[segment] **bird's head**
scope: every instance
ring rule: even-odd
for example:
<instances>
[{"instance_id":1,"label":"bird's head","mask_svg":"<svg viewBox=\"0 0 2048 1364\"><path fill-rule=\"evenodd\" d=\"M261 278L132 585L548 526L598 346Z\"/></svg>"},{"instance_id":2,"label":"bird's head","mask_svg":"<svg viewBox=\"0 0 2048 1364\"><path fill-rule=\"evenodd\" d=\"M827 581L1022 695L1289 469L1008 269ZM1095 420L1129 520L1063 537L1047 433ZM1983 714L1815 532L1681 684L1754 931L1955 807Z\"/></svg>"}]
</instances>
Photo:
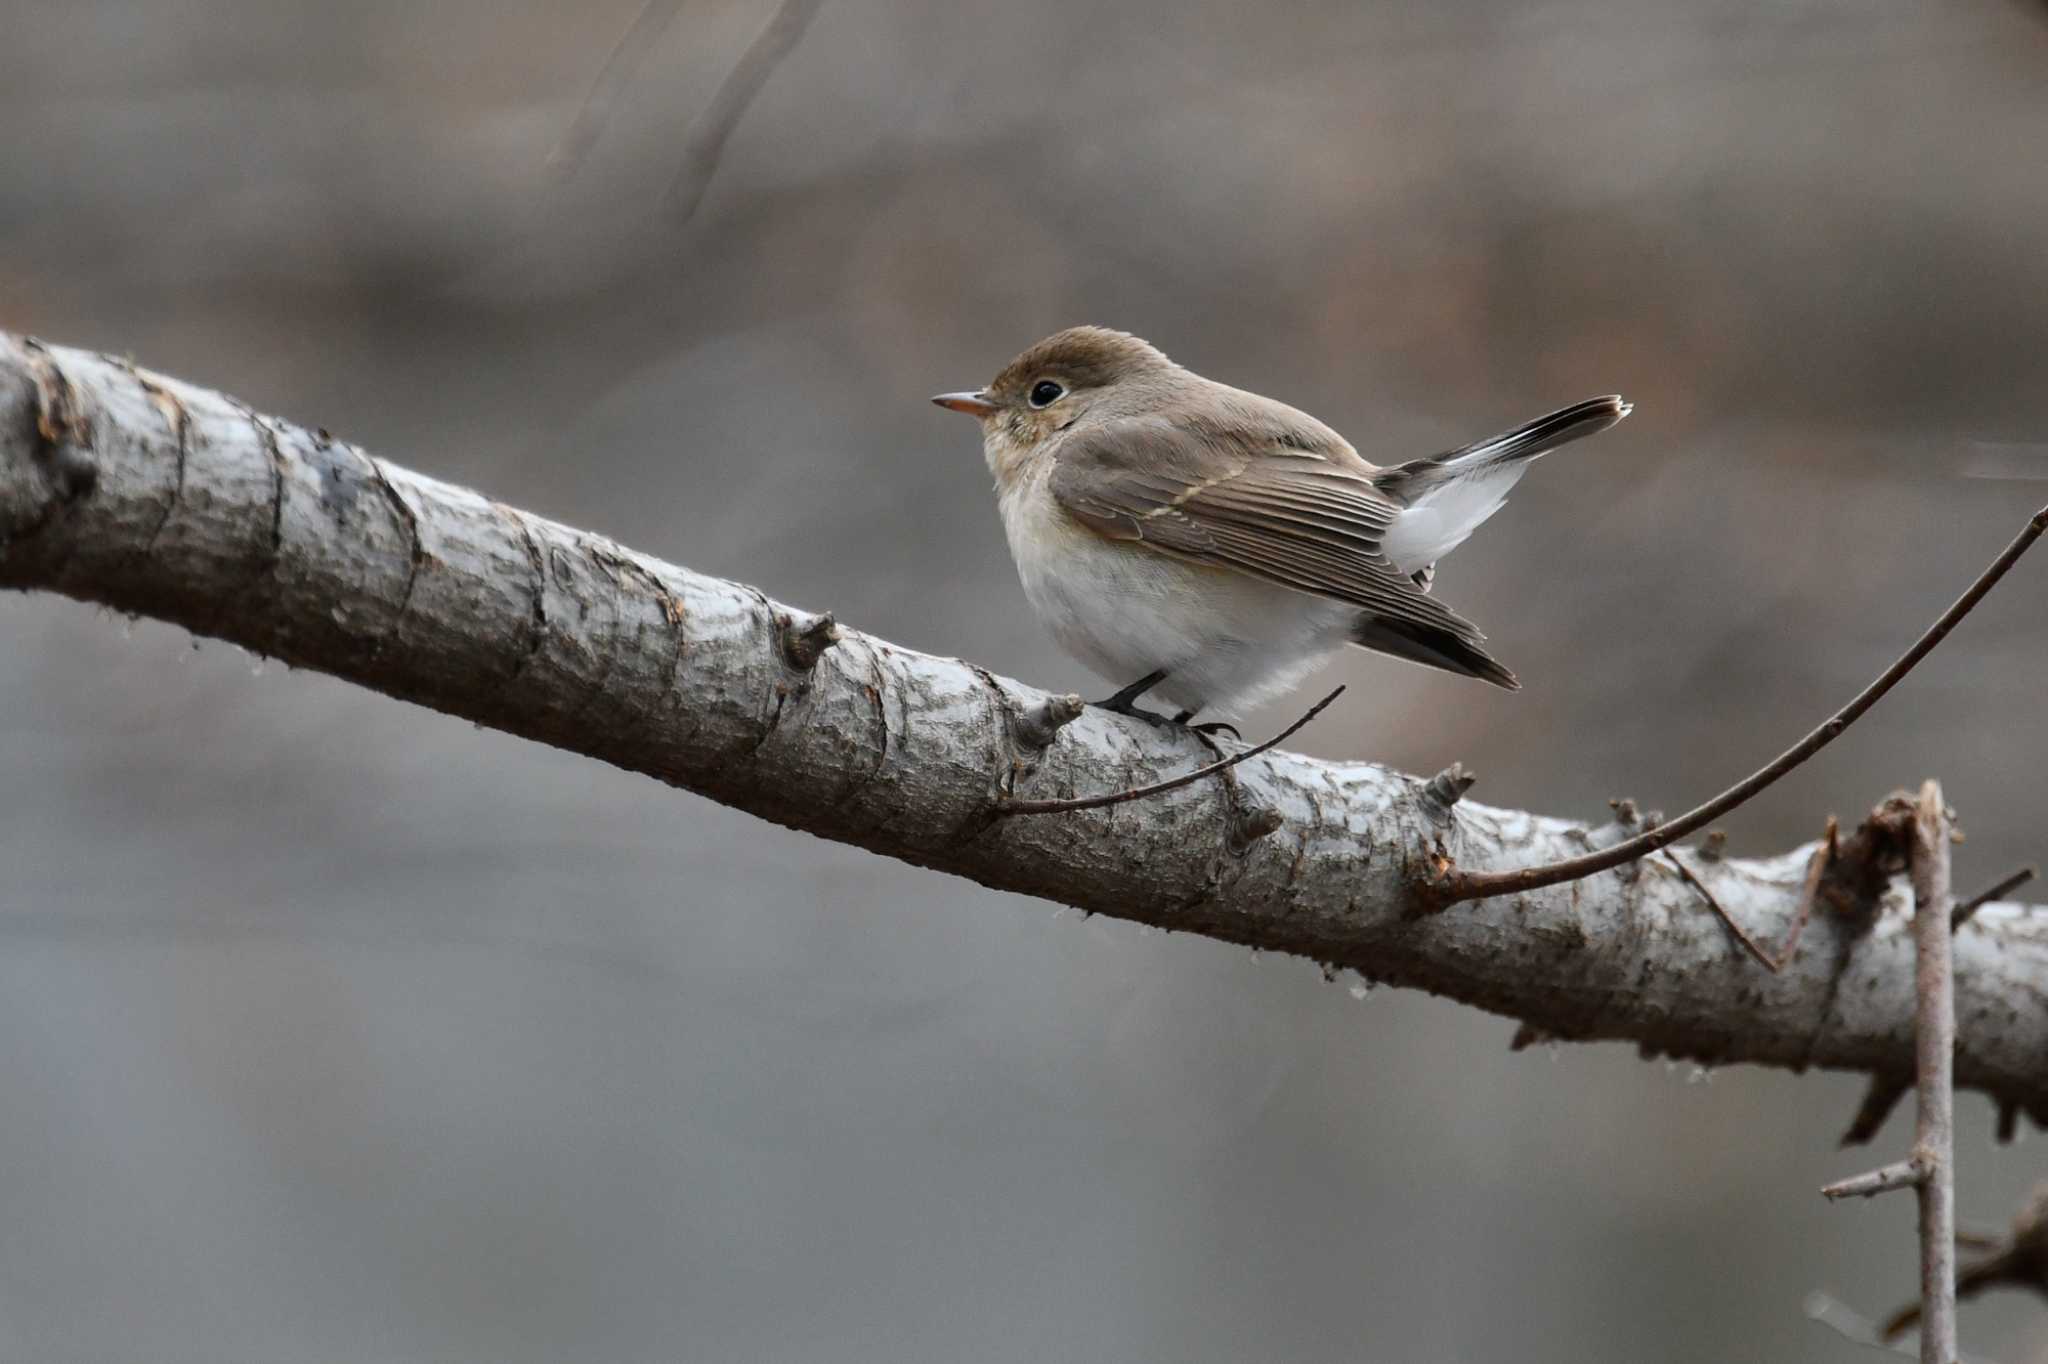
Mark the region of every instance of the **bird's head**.
<instances>
[{"instance_id":1,"label":"bird's head","mask_svg":"<svg viewBox=\"0 0 2048 1364\"><path fill-rule=\"evenodd\" d=\"M988 459L1000 482L1048 440L1092 416L1120 415L1124 409L1137 407L1130 399L1156 389L1181 371L1161 351L1134 335L1095 326L1080 326L1061 331L1035 344L1013 359L981 390L935 395L934 404L978 418L982 425Z\"/></svg>"}]
</instances>

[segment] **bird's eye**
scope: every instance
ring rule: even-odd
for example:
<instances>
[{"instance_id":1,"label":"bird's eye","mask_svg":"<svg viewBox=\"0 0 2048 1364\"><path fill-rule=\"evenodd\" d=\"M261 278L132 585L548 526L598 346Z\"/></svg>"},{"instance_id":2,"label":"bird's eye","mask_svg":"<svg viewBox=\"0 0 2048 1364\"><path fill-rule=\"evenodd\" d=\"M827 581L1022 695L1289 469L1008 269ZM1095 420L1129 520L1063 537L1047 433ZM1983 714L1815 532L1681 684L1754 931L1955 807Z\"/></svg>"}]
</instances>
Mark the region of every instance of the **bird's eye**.
<instances>
[{"instance_id":1,"label":"bird's eye","mask_svg":"<svg viewBox=\"0 0 2048 1364\"><path fill-rule=\"evenodd\" d=\"M1030 391L1029 402L1032 407L1041 409L1056 401L1066 393L1065 388L1057 382L1048 379L1037 382Z\"/></svg>"}]
</instances>

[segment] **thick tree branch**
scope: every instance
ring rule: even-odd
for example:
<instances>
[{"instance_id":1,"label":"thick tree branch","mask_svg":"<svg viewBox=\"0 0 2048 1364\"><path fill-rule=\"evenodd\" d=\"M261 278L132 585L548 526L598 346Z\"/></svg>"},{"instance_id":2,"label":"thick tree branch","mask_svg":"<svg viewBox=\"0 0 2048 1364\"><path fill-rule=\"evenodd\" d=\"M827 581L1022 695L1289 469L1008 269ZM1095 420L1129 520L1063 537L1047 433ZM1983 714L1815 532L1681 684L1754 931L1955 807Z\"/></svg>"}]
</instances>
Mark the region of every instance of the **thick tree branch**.
<instances>
[{"instance_id":1,"label":"thick tree branch","mask_svg":"<svg viewBox=\"0 0 2048 1364\"><path fill-rule=\"evenodd\" d=\"M1821 1066L1895 1076L1913 1069L1913 952L1902 890L1877 876L1880 915L1818 911L1800 949L1775 976L1759 971L1681 877L1653 859L1569 885L1506 895L1419 920L1417 889L1448 863L1473 870L1554 862L1589 850L1582 824L1430 797L1430 783L1368 764L1330 764L1278 751L1143 802L1048 818L1003 819L1000 802L1085 795L1168 777L1205 759L1195 738L1156 732L954 661L920 654L772 603L755 589L693 573L408 471L212 394L99 356L0 337L0 586L47 590L162 619L499 729L587 754L809 832L994 885L1120 917L1313 958L1381 981L1441 993L1566 1039L1619 1039L1707 1065ZM1955 943L1958 1081L2041 1119L2048 1109L2048 920L1993 903ZM1760 942L1784 941L1813 851L1810 846L1762 860L1700 861L1695 876ZM1266 838L1245 839L1246 809L1281 821Z\"/></svg>"}]
</instances>

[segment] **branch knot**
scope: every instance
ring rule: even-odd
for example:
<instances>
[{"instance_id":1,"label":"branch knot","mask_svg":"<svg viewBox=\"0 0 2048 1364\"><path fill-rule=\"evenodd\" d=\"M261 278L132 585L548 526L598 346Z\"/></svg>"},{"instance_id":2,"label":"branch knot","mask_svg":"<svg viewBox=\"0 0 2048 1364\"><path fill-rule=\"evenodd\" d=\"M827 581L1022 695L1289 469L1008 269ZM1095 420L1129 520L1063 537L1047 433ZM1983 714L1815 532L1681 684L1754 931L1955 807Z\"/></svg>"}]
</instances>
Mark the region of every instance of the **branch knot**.
<instances>
[{"instance_id":1,"label":"branch knot","mask_svg":"<svg viewBox=\"0 0 2048 1364\"><path fill-rule=\"evenodd\" d=\"M798 672L810 672L825 652L843 638L830 611L799 621L791 613L778 613L775 618L779 647L784 660Z\"/></svg>"},{"instance_id":2,"label":"branch knot","mask_svg":"<svg viewBox=\"0 0 2048 1364\"><path fill-rule=\"evenodd\" d=\"M1047 695L1036 704L1018 709L1015 715L1014 737L1020 746L1034 753L1041 753L1052 745L1060 730L1080 716L1086 706L1077 694Z\"/></svg>"},{"instance_id":3,"label":"branch knot","mask_svg":"<svg viewBox=\"0 0 2048 1364\"><path fill-rule=\"evenodd\" d=\"M1432 777L1422 788L1421 800L1426 811L1439 821L1447 819L1458 802L1477 781L1477 773L1467 773L1460 762L1455 762Z\"/></svg>"}]
</instances>

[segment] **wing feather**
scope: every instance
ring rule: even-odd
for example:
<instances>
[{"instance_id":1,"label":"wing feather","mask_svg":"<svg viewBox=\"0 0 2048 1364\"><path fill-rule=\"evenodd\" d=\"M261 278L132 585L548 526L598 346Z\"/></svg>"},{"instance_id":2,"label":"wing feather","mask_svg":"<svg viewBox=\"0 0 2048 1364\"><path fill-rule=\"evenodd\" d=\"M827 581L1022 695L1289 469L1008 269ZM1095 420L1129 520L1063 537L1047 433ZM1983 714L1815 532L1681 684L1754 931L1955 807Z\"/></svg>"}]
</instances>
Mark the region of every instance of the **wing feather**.
<instances>
[{"instance_id":1,"label":"wing feather","mask_svg":"<svg viewBox=\"0 0 2048 1364\"><path fill-rule=\"evenodd\" d=\"M1159 419L1132 419L1072 431L1055 446L1050 492L1072 515L1107 537L1136 541L1156 551L1249 573L1295 590L1353 604L1376 616L1451 635L1474 649L1483 638L1476 628L1425 593L1382 554L1383 536L1401 509L1365 476L1263 430L1230 430L1208 425L1197 435Z\"/></svg>"}]
</instances>

